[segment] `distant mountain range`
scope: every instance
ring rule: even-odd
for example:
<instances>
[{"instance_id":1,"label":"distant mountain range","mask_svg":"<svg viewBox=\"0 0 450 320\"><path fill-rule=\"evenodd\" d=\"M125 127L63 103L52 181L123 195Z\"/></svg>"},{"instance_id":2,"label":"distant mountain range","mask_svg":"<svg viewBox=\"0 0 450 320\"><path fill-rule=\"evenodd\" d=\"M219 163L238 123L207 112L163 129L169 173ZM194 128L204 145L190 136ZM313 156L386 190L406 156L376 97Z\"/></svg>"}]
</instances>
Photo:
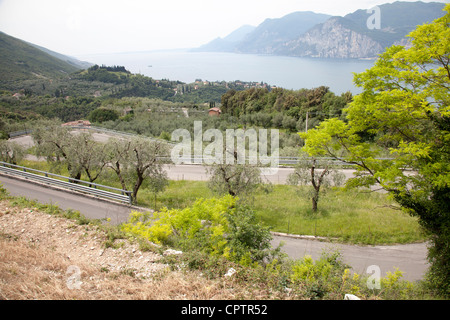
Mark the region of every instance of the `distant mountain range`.
<instances>
[{"instance_id":1,"label":"distant mountain range","mask_svg":"<svg viewBox=\"0 0 450 320\"><path fill-rule=\"evenodd\" d=\"M343 17L309 12L295 12L278 19L267 19L257 27L243 26L224 38L218 38L192 51L217 52L227 52L261 54L281 55L286 56L332 58L374 58L388 47L394 44L406 45L408 41L405 37L419 25L430 22L444 15L443 11L445 4L433 2L429 3L419 2L399 2L377 6L380 10L380 28L369 29L367 22L375 12L360 9Z\"/></svg>"},{"instance_id":2,"label":"distant mountain range","mask_svg":"<svg viewBox=\"0 0 450 320\"><path fill-rule=\"evenodd\" d=\"M13 37L0 31L0 83L4 84L24 80L42 78L55 78L63 76L88 67L92 64L80 61L74 58L63 55Z\"/></svg>"}]
</instances>

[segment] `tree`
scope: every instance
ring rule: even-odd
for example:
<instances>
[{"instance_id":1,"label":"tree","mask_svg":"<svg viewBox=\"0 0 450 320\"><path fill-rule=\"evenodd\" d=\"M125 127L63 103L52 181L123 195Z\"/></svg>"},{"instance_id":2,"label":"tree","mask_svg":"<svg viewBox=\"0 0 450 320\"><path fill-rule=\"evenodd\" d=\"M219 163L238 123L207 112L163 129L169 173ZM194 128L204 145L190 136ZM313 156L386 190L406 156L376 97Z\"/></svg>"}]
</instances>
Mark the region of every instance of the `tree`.
<instances>
[{"instance_id":1,"label":"tree","mask_svg":"<svg viewBox=\"0 0 450 320\"><path fill-rule=\"evenodd\" d=\"M101 123L107 121L114 121L118 119L119 118L119 114L114 110L101 107L90 112L89 117L88 117L91 122L96 123Z\"/></svg>"},{"instance_id":2,"label":"tree","mask_svg":"<svg viewBox=\"0 0 450 320\"><path fill-rule=\"evenodd\" d=\"M46 157L48 163L50 163L55 167L65 165L71 178L79 180L81 178L82 170L80 166L74 165L73 159L78 153L78 149L73 148L75 136L72 135L69 128L63 127L55 122L49 122L33 129L32 137L36 145L36 155Z\"/></svg>"},{"instance_id":3,"label":"tree","mask_svg":"<svg viewBox=\"0 0 450 320\"><path fill-rule=\"evenodd\" d=\"M371 69L355 76L355 83L363 90L346 109L347 122L336 119L331 119L320 124L318 128L300 135L306 140L304 150L313 156L327 155L354 164L358 169L356 176L347 183L354 186L367 186L377 184L386 190L407 211L418 218L419 223L429 233L431 244L428 255L431 266L428 272L428 279L443 294L450 296L450 89L450 5L445 6L446 15L432 23L419 26L409 36L411 40L411 47L395 46L390 47L380 56ZM372 140L363 140L368 134Z\"/></svg>"},{"instance_id":4,"label":"tree","mask_svg":"<svg viewBox=\"0 0 450 320\"><path fill-rule=\"evenodd\" d=\"M160 172L162 173L152 175L151 179L148 182L148 189L154 193L154 210L157 210L157 203L156 205L157 198L157 194L164 191L168 185L169 181L166 172Z\"/></svg>"},{"instance_id":5,"label":"tree","mask_svg":"<svg viewBox=\"0 0 450 320\"><path fill-rule=\"evenodd\" d=\"M220 194L228 194L234 197L239 196L244 196L249 194L256 189L257 186L262 183L261 172L259 168L255 166L246 164L231 164L221 163L223 164L218 164L207 167L207 171L211 176L209 183L211 189Z\"/></svg>"},{"instance_id":6,"label":"tree","mask_svg":"<svg viewBox=\"0 0 450 320\"><path fill-rule=\"evenodd\" d=\"M308 195L312 202L312 210L315 214L318 210L318 203L321 195L330 185L338 186L342 185L344 178L342 173L333 168L333 163L328 160L324 160L302 157L296 166L294 172L288 176L288 183L294 185L301 185L305 186L310 184L313 188L309 189Z\"/></svg>"},{"instance_id":7,"label":"tree","mask_svg":"<svg viewBox=\"0 0 450 320\"><path fill-rule=\"evenodd\" d=\"M22 160L25 154L25 148L16 142L12 141L4 140L0 140L0 161L10 163L15 165Z\"/></svg>"},{"instance_id":8,"label":"tree","mask_svg":"<svg viewBox=\"0 0 450 320\"><path fill-rule=\"evenodd\" d=\"M36 146L36 155L46 157L47 161L55 167L66 166L70 177L79 181L84 171L90 182L93 182L99 177L107 163L107 155L105 152L105 145L96 141L93 137L91 133L74 131L55 122L45 122L41 126L34 128L32 135Z\"/></svg>"},{"instance_id":9,"label":"tree","mask_svg":"<svg viewBox=\"0 0 450 320\"><path fill-rule=\"evenodd\" d=\"M151 140L144 138L132 138L127 140L121 139L113 139L108 142L108 153L110 156L108 167L112 169L116 174L120 182L123 189L128 190L132 189L132 201L137 204L137 194L144 181L148 179L158 181L158 185L162 185L162 181L167 180L167 174L164 170L162 161L158 158L167 156L168 152L168 147L166 143L158 141Z\"/></svg>"},{"instance_id":10,"label":"tree","mask_svg":"<svg viewBox=\"0 0 450 320\"><path fill-rule=\"evenodd\" d=\"M67 151L69 155L67 162L68 161L75 172L84 172L91 183L94 182L100 175L107 164L108 160L106 152L106 146L104 143L96 142L91 133L83 132L73 133L74 136Z\"/></svg>"},{"instance_id":11,"label":"tree","mask_svg":"<svg viewBox=\"0 0 450 320\"><path fill-rule=\"evenodd\" d=\"M210 174L209 185L212 190L217 193L222 195L224 194L228 194L234 197L240 196L241 198L251 194L257 187L263 183L261 176L261 170L255 165L246 162L242 163L238 163L238 152L232 152L225 147L224 148L224 152L232 154L235 163L227 163L227 161L223 161L222 163L214 164L207 166L206 169L207 173Z\"/></svg>"}]
</instances>

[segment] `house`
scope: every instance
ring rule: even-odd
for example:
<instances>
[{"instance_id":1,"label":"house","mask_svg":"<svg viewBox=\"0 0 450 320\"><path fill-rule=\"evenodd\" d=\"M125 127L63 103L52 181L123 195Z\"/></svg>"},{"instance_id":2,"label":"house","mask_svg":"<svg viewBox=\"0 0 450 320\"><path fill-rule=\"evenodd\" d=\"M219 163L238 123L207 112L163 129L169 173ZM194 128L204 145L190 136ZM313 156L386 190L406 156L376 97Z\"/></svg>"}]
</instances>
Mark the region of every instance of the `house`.
<instances>
[{"instance_id":1,"label":"house","mask_svg":"<svg viewBox=\"0 0 450 320\"><path fill-rule=\"evenodd\" d=\"M74 121L62 124L62 126L77 127L91 127L91 125L90 121L86 120L77 120L79 121Z\"/></svg>"},{"instance_id":2,"label":"house","mask_svg":"<svg viewBox=\"0 0 450 320\"><path fill-rule=\"evenodd\" d=\"M20 99L20 98L25 96L25 94L21 93L16 93L12 96L16 98L16 99Z\"/></svg>"},{"instance_id":3,"label":"house","mask_svg":"<svg viewBox=\"0 0 450 320\"><path fill-rule=\"evenodd\" d=\"M130 107L128 107L123 110L123 115L134 114L134 110Z\"/></svg>"},{"instance_id":4,"label":"house","mask_svg":"<svg viewBox=\"0 0 450 320\"><path fill-rule=\"evenodd\" d=\"M211 108L208 111L209 116L219 116L221 114L221 110L219 108L215 107Z\"/></svg>"}]
</instances>

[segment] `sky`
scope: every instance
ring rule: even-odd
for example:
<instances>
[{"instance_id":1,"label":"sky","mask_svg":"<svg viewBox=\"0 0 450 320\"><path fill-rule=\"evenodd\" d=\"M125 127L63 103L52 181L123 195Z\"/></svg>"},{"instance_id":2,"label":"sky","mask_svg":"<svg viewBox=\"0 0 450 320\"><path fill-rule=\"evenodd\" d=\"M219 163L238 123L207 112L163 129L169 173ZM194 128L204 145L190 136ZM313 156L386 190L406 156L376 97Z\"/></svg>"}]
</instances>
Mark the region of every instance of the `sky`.
<instances>
[{"instance_id":1,"label":"sky","mask_svg":"<svg viewBox=\"0 0 450 320\"><path fill-rule=\"evenodd\" d=\"M209 42L218 37L223 37L245 24L256 26L268 18L278 18L296 11L309 11L342 16L360 9L368 9L380 4L395 2L387 0L315 0L311 1L291 0L131 0L0 0L0 31L12 36L47 48L60 53L74 56L78 55L186 48L194 48ZM450 0L434 0L434 2L448 3ZM427 0L422 2L432 2Z\"/></svg>"}]
</instances>

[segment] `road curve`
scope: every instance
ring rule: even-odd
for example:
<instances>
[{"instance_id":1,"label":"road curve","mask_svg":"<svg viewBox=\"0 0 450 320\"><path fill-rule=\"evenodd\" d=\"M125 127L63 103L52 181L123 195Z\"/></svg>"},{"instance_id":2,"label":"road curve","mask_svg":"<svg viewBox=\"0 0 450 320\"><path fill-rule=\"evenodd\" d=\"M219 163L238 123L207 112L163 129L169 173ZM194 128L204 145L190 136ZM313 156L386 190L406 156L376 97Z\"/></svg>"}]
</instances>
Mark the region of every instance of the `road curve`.
<instances>
[{"instance_id":1,"label":"road curve","mask_svg":"<svg viewBox=\"0 0 450 320\"><path fill-rule=\"evenodd\" d=\"M127 205L90 196L81 194L73 191L64 190L47 186L37 183L0 174L0 182L10 195L15 196L23 196L31 200L36 200L40 203L47 204L54 204L65 210L71 209L80 211L85 217L93 219L103 219L110 218L112 224L118 224L124 222L128 219L130 213L137 208Z\"/></svg>"},{"instance_id":2,"label":"road curve","mask_svg":"<svg viewBox=\"0 0 450 320\"><path fill-rule=\"evenodd\" d=\"M404 279L414 281L422 279L428 266L426 259L427 249L425 244L417 244L386 246L361 246L337 244L307 239L300 239L283 236L274 236L272 243L274 247L283 242L283 249L291 258L298 259L306 255L311 255L313 259L318 259L324 250L339 250L342 254L345 263L349 264L354 272L364 275L367 271L367 267L374 265L379 267L382 275L389 271L394 272L396 267L404 272ZM55 189L32 182L3 175L0 175L0 182L9 193L14 196L24 196L42 203L54 203L64 210L68 209L79 210L86 218L99 219L110 218L112 224L118 224L126 221L132 210L143 210L138 208L92 197L73 192Z\"/></svg>"}]
</instances>

